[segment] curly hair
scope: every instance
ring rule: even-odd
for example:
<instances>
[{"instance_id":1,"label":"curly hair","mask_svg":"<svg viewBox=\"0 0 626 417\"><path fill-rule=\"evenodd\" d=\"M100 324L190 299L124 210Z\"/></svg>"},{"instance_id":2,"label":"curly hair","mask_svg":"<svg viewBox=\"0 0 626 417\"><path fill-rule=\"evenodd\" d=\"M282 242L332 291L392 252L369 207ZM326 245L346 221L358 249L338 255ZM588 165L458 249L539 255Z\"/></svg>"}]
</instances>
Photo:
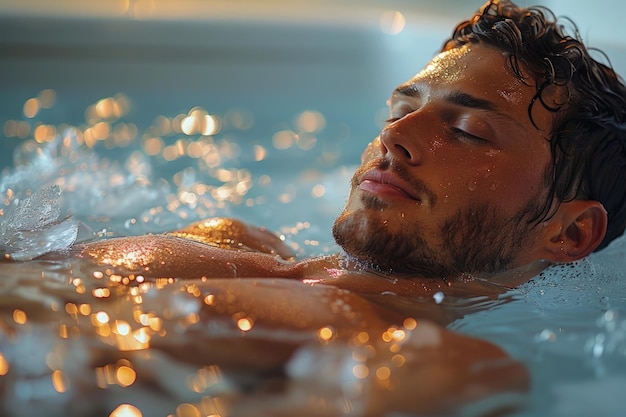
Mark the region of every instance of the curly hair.
<instances>
[{"instance_id":1,"label":"curly hair","mask_svg":"<svg viewBox=\"0 0 626 417\"><path fill-rule=\"evenodd\" d=\"M609 215L606 236L596 250L603 248L616 238L623 234L626 226L626 88L622 80L609 65L594 60L583 43L573 22L568 20L574 30L574 36L568 34L549 9L542 7L521 8L506 0L490 0L470 20L460 23L444 45L443 51L470 43L483 42L508 53L512 70L519 79L528 84L522 69L530 71L535 78L536 92L528 107L529 118L537 128L532 116L532 107L540 102L543 107L555 114L554 124L546 139L550 141L552 162L546 174L549 195L534 221L540 222L548 218L557 210L560 203L577 199L600 201ZM554 102L555 95L563 98Z\"/></svg>"}]
</instances>

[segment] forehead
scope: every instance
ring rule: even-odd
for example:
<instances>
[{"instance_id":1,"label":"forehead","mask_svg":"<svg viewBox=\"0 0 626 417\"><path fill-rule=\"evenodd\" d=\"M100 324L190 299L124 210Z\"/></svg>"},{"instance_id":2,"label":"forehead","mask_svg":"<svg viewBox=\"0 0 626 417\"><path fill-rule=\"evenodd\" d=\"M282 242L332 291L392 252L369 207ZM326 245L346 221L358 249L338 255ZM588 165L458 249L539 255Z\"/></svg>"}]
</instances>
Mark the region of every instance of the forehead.
<instances>
[{"instance_id":1,"label":"forehead","mask_svg":"<svg viewBox=\"0 0 626 417\"><path fill-rule=\"evenodd\" d=\"M422 70L406 83L401 86L396 92L402 89L413 89L419 92L421 97L432 96L436 97L438 93L444 94L453 91L458 91L491 101L503 112L508 113L522 112L528 117L528 107L536 93L535 83L530 73L524 74L524 80L520 80L510 67L508 54L486 44L468 44L442 52L431 60ZM546 115L536 115L541 118Z\"/></svg>"}]
</instances>

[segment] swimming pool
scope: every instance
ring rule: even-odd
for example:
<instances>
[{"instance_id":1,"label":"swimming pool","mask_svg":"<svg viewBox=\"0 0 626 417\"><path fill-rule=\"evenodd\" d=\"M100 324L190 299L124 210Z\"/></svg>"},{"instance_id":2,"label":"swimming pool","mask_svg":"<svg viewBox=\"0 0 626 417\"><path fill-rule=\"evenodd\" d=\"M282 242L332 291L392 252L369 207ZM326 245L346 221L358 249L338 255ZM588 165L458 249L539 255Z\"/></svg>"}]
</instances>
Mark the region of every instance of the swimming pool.
<instances>
[{"instance_id":1,"label":"swimming pool","mask_svg":"<svg viewBox=\"0 0 626 417\"><path fill-rule=\"evenodd\" d=\"M83 223L78 236L115 236L169 230L208 216L236 216L281 232L301 257L334 251L329 231L331 222L343 204L350 175L362 148L378 132L388 91L407 78L431 56L458 17L404 16L410 26L394 35L400 16L373 6L363 12L363 22L344 22L345 13L335 8L339 21L296 25L268 20L171 22L154 19L2 19L0 119L4 129L0 191L6 204L2 217L9 216L15 203L45 185L57 184L63 191L59 203L61 216L70 213ZM181 333L196 324L196 305L188 295L165 289L162 298L143 295L143 315L133 316L134 304L106 294L112 292L57 264L2 264L1 394L4 410L11 415L30 415L55 408L60 414L129 415L180 415L219 414L234 401L245 402L227 377L211 366L192 366L158 350L145 349L148 333L155 338L164 330ZM626 403L626 291L623 283L626 242L623 238L604 251L579 264L555 268L508 294L502 302L481 304L482 299L459 307L473 313L452 323L450 328L495 341L530 369L533 382L528 404L514 416L622 416ZM252 407L259 401L275 404L275 412L291 413L305 397L296 389L289 395L248 398ZM324 386L342 375L311 371L291 374L323 399ZM159 389L156 394L138 382L150 372ZM345 352L321 361L318 370L332 368ZM57 305L59 294L69 287L76 300ZM358 404L344 405L339 414L358 415ZM94 365L90 358L94 351L102 351L102 360ZM14 148L24 146L13 163L9 157ZM91 338L84 329L90 327L101 333ZM58 321L55 326L42 325L51 317ZM325 412L318 404L306 411ZM127 324L141 324L133 334ZM480 409L471 409L466 415L480 415ZM520 403L520 398L499 400Z\"/></svg>"}]
</instances>

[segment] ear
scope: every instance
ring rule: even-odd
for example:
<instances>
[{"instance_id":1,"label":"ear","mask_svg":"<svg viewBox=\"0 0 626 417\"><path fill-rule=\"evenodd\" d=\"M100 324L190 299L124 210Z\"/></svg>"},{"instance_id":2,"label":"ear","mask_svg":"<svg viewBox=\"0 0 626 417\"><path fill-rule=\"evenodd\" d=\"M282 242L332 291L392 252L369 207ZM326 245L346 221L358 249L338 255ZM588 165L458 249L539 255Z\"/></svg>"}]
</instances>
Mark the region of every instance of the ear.
<instances>
[{"instance_id":1,"label":"ear","mask_svg":"<svg viewBox=\"0 0 626 417\"><path fill-rule=\"evenodd\" d=\"M600 202L588 200L576 200L568 202L563 202L554 216L548 222L546 247L549 260L556 262L571 262L581 259L593 252L600 244L605 236L608 222L607 213Z\"/></svg>"}]
</instances>

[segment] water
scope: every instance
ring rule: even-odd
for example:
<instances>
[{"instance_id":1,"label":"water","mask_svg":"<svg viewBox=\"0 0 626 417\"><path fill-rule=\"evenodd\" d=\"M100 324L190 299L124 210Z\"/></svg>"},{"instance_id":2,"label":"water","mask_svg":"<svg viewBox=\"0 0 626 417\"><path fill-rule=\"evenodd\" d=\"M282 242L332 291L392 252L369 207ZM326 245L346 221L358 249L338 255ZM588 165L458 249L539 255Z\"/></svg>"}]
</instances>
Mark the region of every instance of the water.
<instances>
[{"instance_id":1,"label":"water","mask_svg":"<svg viewBox=\"0 0 626 417\"><path fill-rule=\"evenodd\" d=\"M9 42L0 47L2 148L0 183L0 239L3 251L23 259L85 239L154 233L175 229L209 216L234 216L279 232L300 258L336 251L329 228L345 200L349 178L364 146L378 131L387 94L430 58L455 21L438 29L423 21L416 41L405 33L392 39L350 29L274 28L264 32L251 25L181 25L112 21L37 21L1 19L0 36ZM623 416L626 405L626 292L624 283L626 241L624 237L602 252L579 264L554 268L494 301L485 297L458 300L437 292L432 300L368 295L368 305L385 314L388 328L373 336L367 328L341 329L319 316L328 311L349 315L353 306L345 294L308 289L301 310L259 317L229 301L228 283L115 280L89 266L68 263L63 260L0 264L0 414L14 416L48 415L112 416L285 415L361 415L366 399L390 409L418 396L424 386L415 387L415 375L398 372L411 355L413 345L429 338L410 318L421 317L436 304L455 317L449 328L495 342L526 366L533 378L529 396L499 395L457 411L460 416L480 416L502 407L521 407L510 416ZM276 304L302 290L298 283L271 280L244 282L250 299L275 296ZM275 369L295 345L306 342L280 373ZM385 385L398 377L408 392Z\"/></svg>"},{"instance_id":2,"label":"water","mask_svg":"<svg viewBox=\"0 0 626 417\"><path fill-rule=\"evenodd\" d=\"M554 416L583 416L587 415L618 416L623 414L626 402L618 393L624 388L626 364L625 348L626 313L625 309L626 293L623 282L623 260L624 244L623 239L604 251L576 264L551 269L511 293L515 301L484 312L480 312L455 323L451 327L459 331L468 332L498 343L514 356L522 359L533 375L533 387L528 409L514 415L525 416L549 415Z\"/></svg>"},{"instance_id":3,"label":"water","mask_svg":"<svg viewBox=\"0 0 626 417\"><path fill-rule=\"evenodd\" d=\"M454 299L437 292L433 300L407 299L391 295L367 296L370 304L392 318L382 346L372 345L368 332L358 331L346 345L339 335L346 331L310 317L316 309L350 313L352 302L343 295L307 288L310 306L283 314L256 315L228 302L228 283L159 281L154 283L111 280L93 267L69 264L61 260L3 264L0 273L1 332L0 337L0 395L4 415L26 416L38 413L65 415L147 416L158 415L363 415L364 392L384 406L387 395L398 405L415 395L399 396L400 390L381 388L381 381L398 370L391 365L405 356L386 357L384 352L396 342L408 358L416 325L400 318L422 317L425 303L443 304L455 319L449 328L493 341L526 365L533 380L528 397L500 395L456 411L461 415L478 416L503 406L521 407L512 416L621 416L626 404L622 394L626 384L626 290L623 284L626 241L622 238L604 251L576 264L555 267L497 299ZM3 204L0 232L4 250L23 261L86 239L167 231L210 216L236 216L279 232L300 258L336 251L329 233L330 223L341 207L353 167L343 157L360 147L334 135L324 136L331 119L315 108L298 113L271 135L259 138L242 124L251 113L211 113L197 106L182 115L159 115L152 124L140 130L121 109L118 115L96 113L92 121L79 127L55 124L55 135L20 141L13 165L4 169L0 182ZM273 280L249 281L253 298L299 294L301 284ZM95 99L92 109L122 108L127 98L121 95ZM306 342L287 363L285 377L274 367L292 353L293 347ZM86 132L105 122L105 134L92 140ZM403 384L412 384L411 375L406 375Z\"/></svg>"}]
</instances>

